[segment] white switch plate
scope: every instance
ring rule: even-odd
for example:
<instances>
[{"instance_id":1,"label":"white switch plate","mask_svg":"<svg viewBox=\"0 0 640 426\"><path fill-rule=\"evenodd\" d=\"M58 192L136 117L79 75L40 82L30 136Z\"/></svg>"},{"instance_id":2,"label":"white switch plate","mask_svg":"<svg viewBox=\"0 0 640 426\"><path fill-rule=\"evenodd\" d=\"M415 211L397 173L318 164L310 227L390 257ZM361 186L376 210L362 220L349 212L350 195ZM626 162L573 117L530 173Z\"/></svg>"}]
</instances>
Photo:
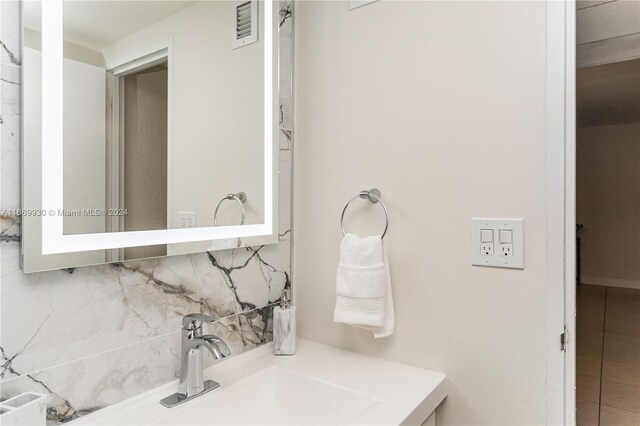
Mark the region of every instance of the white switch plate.
<instances>
[{"instance_id":1,"label":"white switch plate","mask_svg":"<svg viewBox=\"0 0 640 426\"><path fill-rule=\"evenodd\" d=\"M196 212L187 212L179 211L178 214L178 228L191 228L196 227Z\"/></svg>"},{"instance_id":2,"label":"white switch plate","mask_svg":"<svg viewBox=\"0 0 640 426\"><path fill-rule=\"evenodd\" d=\"M522 218L472 218L471 222L472 236L471 240L472 258L472 265L480 266L515 269L524 269L524 222ZM488 235L486 230L493 230L493 242L482 242L482 230L485 230L484 236ZM488 244L492 244L492 250L487 250ZM504 237L510 236L511 242ZM501 242L501 238L506 240ZM510 233L503 231L512 231Z\"/></svg>"}]
</instances>

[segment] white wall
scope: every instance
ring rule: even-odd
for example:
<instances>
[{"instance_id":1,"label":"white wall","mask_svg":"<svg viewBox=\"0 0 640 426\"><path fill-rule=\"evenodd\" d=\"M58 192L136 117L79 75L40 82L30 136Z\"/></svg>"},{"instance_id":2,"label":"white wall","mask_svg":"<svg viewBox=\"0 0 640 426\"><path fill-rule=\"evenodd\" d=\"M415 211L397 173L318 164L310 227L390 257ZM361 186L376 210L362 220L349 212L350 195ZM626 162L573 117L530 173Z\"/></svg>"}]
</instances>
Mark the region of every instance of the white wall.
<instances>
[{"instance_id":1,"label":"white wall","mask_svg":"<svg viewBox=\"0 0 640 426\"><path fill-rule=\"evenodd\" d=\"M581 234L582 283L636 288L640 288L640 123L623 124L579 128L577 134L577 221L586 225Z\"/></svg>"},{"instance_id":2,"label":"white wall","mask_svg":"<svg viewBox=\"0 0 640 426\"><path fill-rule=\"evenodd\" d=\"M438 412L438 424L543 424L545 420L545 172L545 120L546 6L544 2L412 2L383 1L349 12L346 2L298 2L296 8L295 94L296 126L294 220L296 224L294 258L300 336L370 354L446 373L451 383L450 395ZM340 238L339 217L345 202L361 189L379 186L390 211L391 222L385 242L389 253L398 321L395 336L375 341L367 331L333 323L335 276ZM525 271L471 267L470 263L470 217L523 217L525 221ZM350 231L380 233L382 225L379 211L366 215L365 207L350 218Z\"/></svg>"},{"instance_id":3,"label":"white wall","mask_svg":"<svg viewBox=\"0 0 640 426\"><path fill-rule=\"evenodd\" d=\"M231 192L245 191L247 195L245 223L264 223L263 166L264 137L263 132L263 19L260 18L259 42L233 51L231 46L235 1L202 1L108 47L103 50L108 67L118 60L171 39L173 59L172 72L173 97L171 145L168 157L171 165L169 197L173 220L173 227L177 227L177 211L197 212L197 226L213 226L213 214L219 199ZM231 202L221 215L219 224L239 224L239 211ZM173 245L173 254L178 254L182 248ZM202 250L206 250L210 243L202 242ZM195 251L191 244L189 252ZM259 16L264 16L260 7Z\"/></svg>"},{"instance_id":4,"label":"white wall","mask_svg":"<svg viewBox=\"0 0 640 426\"><path fill-rule=\"evenodd\" d=\"M64 40L63 43L63 54L65 58L76 60L76 61L104 68L106 67L105 61L103 55L99 52L77 44ZM41 36L40 32L25 27L23 30L24 46L41 51L42 49Z\"/></svg>"}]
</instances>

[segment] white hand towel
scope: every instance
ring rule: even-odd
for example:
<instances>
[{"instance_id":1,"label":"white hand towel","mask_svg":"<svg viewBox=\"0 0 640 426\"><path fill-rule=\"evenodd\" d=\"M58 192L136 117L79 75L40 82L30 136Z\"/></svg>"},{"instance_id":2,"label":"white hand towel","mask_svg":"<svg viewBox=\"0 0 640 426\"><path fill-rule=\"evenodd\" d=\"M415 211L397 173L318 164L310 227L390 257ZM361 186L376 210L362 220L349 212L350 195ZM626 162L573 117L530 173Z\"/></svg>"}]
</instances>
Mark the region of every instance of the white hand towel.
<instances>
[{"instance_id":1,"label":"white hand towel","mask_svg":"<svg viewBox=\"0 0 640 426\"><path fill-rule=\"evenodd\" d=\"M375 338L385 337L393 334L395 326L395 317L391 282L387 256L380 236L361 237L349 233L342 239L336 282L336 305L334 313L334 321L348 324L372 330Z\"/></svg>"}]
</instances>

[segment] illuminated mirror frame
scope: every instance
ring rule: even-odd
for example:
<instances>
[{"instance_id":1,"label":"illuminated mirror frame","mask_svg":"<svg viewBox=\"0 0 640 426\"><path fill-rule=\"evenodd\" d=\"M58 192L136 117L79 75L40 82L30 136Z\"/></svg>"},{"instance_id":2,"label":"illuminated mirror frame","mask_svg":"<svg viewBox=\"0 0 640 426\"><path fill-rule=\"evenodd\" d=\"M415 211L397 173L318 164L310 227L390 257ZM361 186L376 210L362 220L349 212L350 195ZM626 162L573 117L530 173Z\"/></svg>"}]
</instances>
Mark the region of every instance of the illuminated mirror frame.
<instances>
[{"instance_id":1,"label":"illuminated mirror frame","mask_svg":"<svg viewBox=\"0 0 640 426\"><path fill-rule=\"evenodd\" d=\"M42 0L42 68L48 72L42 72L42 206L47 214L42 217L42 255L167 244L252 237L249 241L259 239L261 244L277 242L277 178L278 98L278 70L278 43L274 43L274 29L278 28L272 9L278 5L270 0L264 1L264 175L264 223L249 225L102 233L63 235L63 216L54 213L64 209L63 200L63 0ZM54 215L48 214L53 209Z\"/></svg>"}]
</instances>

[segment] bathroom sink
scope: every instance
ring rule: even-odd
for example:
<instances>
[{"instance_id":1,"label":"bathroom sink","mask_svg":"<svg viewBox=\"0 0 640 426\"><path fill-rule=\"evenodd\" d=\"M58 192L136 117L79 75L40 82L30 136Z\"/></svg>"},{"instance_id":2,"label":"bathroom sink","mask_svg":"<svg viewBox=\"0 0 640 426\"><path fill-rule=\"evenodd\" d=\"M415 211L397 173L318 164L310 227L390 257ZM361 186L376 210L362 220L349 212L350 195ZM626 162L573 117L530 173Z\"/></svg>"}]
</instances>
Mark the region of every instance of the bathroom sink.
<instances>
[{"instance_id":1,"label":"bathroom sink","mask_svg":"<svg viewBox=\"0 0 640 426\"><path fill-rule=\"evenodd\" d=\"M227 388L226 392L220 392L216 402L222 409L215 409L214 419L216 423L227 424L261 424L272 425L325 424L345 424L358 413L376 401L370 396L347 389L278 367L270 367ZM194 401L192 407L164 418L153 424L210 424L212 411L208 401ZM251 401L248 409L238 409L237 400Z\"/></svg>"},{"instance_id":2,"label":"bathroom sink","mask_svg":"<svg viewBox=\"0 0 640 426\"><path fill-rule=\"evenodd\" d=\"M270 344L219 362L205 370L205 378L219 381L220 387L193 400L172 408L161 406L159 400L176 391L177 382L167 384L75 420L73 424L112 425L154 424L161 425L202 425L225 424L296 425L313 424L334 425L357 424L421 424L432 414L437 406L446 396L447 389L446 378L443 374L369 357L309 341L299 340L298 352L295 356L273 357Z\"/></svg>"}]
</instances>

